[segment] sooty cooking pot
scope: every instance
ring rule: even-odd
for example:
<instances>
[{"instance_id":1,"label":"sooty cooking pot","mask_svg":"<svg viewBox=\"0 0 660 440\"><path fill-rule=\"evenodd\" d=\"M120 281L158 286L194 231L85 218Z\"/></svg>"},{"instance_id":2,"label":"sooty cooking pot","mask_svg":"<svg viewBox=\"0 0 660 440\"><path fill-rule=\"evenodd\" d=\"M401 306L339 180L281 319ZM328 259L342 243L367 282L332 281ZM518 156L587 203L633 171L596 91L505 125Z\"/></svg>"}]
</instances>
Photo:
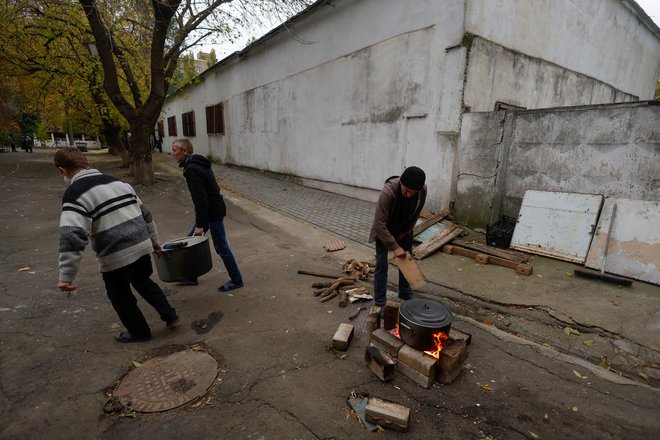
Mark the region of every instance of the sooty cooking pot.
<instances>
[{"instance_id":1,"label":"sooty cooking pot","mask_svg":"<svg viewBox=\"0 0 660 440\"><path fill-rule=\"evenodd\" d=\"M206 236L190 236L166 242L162 246L164 250L161 252L154 252L153 255L159 278L164 282L175 282L198 277L210 271L212 267L212 262L208 237Z\"/></svg>"},{"instance_id":2,"label":"sooty cooking pot","mask_svg":"<svg viewBox=\"0 0 660 440\"><path fill-rule=\"evenodd\" d=\"M426 299L416 298L402 302L399 311L399 334L403 342L412 347L423 351L435 348L435 343L433 339L434 334L440 332L449 333L453 317L451 311L445 306L439 302Z\"/></svg>"}]
</instances>

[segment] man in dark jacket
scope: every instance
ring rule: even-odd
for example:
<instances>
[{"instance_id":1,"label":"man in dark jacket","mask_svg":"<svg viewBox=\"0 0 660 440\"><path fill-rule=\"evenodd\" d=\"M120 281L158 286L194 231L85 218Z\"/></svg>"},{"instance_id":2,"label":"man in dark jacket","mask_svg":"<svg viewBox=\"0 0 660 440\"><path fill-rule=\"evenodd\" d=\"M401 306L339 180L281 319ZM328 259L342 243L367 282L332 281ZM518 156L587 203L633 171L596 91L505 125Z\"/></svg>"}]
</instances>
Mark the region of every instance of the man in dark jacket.
<instances>
[{"instance_id":1,"label":"man in dark jacket","mask_svg":"<svg viewBox=\"0 0 660 440\"><path fill-rule=\"evenodd\" d=\"M115 338L120 342L137 342L148 341L151 337L151 330L131 290L131 286L156 310L168 328L178 323L179 318L159 286L151 280L152 268L150 252L161 250L155 225L148 209L144 206L132 187L118 179L102 174L98 170L90 168L86 158L77 148L69 147L58 150L54 156L54 163L69 185L63 196L60 223L59 276L58 289L71 293L78 288L73 282L78 272L83 251L90 240L96 254L108 296L118 316L127 329Z\"/></svg>"},{"instance_id":2,"label":"man in dark jacket","mask_svg":"<svg viewBox=\"0 0 660 440\"><path fill-rule=\"evenodd\" d=\"M388 264L388 251L392 251L397 258L404 257L406 252L412 252L413 238L412 232L426 199L427 189L425 185L425 172L418 167L412 166L405 169L400 177L393 176L387 179L378 199L374 220L368 242L376 242L376 266L374 276L374 301L376 306L384 306L386 301ZM399 298L406 300L413 297L413 291L403 275L399 270L399 284L398 288Z\"/></svg>"},{"instance_id":3,"label":"man in dark jacket","mask_svg":"<svg viewBox=\"0 0 660 440\"><path fill-rule=\"evenodd\" d=\"M213 172L211 168L211 162L204 157L193 153L193 147L190 141L184 138L175 140L172 145L172 155L181 168L192 198L195 210L195 223L192 235L201 236L208 230L210 230L215 250L221 258L231 279L217 289L221 292L226 292L243 287L243 281L241 273L227 241L223 220L226 214L226 206ZM198 280L188 280L187 284L196 285Z\"/></svg>"}]
</instances>

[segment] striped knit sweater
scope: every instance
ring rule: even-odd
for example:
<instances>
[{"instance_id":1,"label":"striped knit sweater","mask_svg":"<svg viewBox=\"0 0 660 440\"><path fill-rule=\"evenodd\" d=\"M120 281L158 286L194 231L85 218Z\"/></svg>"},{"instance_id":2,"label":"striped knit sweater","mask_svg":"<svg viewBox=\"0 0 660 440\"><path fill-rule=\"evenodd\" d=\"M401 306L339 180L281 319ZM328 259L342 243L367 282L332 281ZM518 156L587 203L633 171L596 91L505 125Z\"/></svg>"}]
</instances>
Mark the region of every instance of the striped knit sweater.
<instances>
[{"instance_id":1,"label":"striped knit sweater","mask_svg":"<svg viewBox=\"0 0 660 440\"><path fill-rule=\"evenodd\" d=\"M87 169L76 174L63 196L60 223L59 280L64 282L73 281L79 269L81 257L90 238L102 272L108 272L127 266L153 250L153 245L158 243L157 231L150 213L140 200L131 186L114 177L102 174L97 169Z\"/></svg>"}]
</instances>

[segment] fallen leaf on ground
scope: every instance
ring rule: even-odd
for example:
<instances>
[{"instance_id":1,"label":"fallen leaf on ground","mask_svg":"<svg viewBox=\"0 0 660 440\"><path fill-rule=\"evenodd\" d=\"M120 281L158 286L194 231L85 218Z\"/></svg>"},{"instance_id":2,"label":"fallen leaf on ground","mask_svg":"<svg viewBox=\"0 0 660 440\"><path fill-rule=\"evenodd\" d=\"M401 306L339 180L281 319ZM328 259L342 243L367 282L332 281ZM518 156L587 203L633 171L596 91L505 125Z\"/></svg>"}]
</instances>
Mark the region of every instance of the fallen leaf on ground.
<instances>
[{"instance_id":1,"label":"fallen leaf on ground","mask_svg":"<svg viewBox=\"0 0 660 440\"><path fill-rule=\"evenodd\" d=\"M481 389L485 390L486 391L491 391L495 390L488 385L489 384L483 384L485 385L481 385Z\"/></svg>"},{"instance_id":2,"label":"fallen leaf on ground","mask_svg":"<svg viewBox=\"0 0 660 440\"><path fill-rule=\"evenodd\" d=\"M547 413L544 413L543 419L545 422L549 422L549 417Z\"/></svg>"},{"instance_id":3,"label":"fallen leaf on ground","mask_svg":"<svg viewBox=\"0 0 660 440\"><path fill-rule=\"evenodd\" d=\"M581 373L575 370L572 370L574 374L578 377L582 379L587 379L587 377L582 375Z\"/></svg>"},{"instance_id":4,"label":"fallen leaf on ground","mask_svg":"<svg viewBox=\"0 0 660 440\"><path fill-rule=\"evenodd\" d=\"M533 439L538 439L539 437L536 433L529 431L528 432Z\"/></svg>"},{"instance_id":5,"label":"fallen leaf on ground","mask_svg":"<svg viewBox=\"0 0 660 440\"><path fill-rule=\"evenodd\" d=\"M573 272L566 272L565 274L570 277L572 277L574 275Z\"/></svg>"},{"instance_id":6,"label":"fallen leaf on ground","mask_svg":"<svg viewBox=\"0 0 660 440\"><path fill-rule=\"evenodd\" d=\"M592 347L594 343L594 341L592 340L586 340L582 342L584 343L583 344L587 346L588 347Z\"/></svg>"},{"instance_id":7,"label":"fallen leaf on ground","mask_svg":"<svg viewBox=\"0 0 660 440\"><path fill-rule=\"evenodd\" d=\"M566 335L570 336L571 334L576 335L580 335L580 332L577 330L573 328L569 327L565 327L563 331Z\"/></svg>"},{"instance_id":8,"label":"fallen leaf on ground","mask_svg":"<svg viewBox=\"0 0 660 440\"><path fill-rule=\"evenodd\" d=\"M638 372L639 376L643 378L644 380L648 382L649 380L648 376L644 373L642 372Z\"/></svg>"},{"instance_id":9,"label":"fallen leaf on ground","mask_svg":"<svg viewBox=\"0 0 660 440\"><path fill-rule=\"evenodd\" d=\"M578 412L578 410L577 406L573 406L572 409L572 411L577 412Z\"/></svg>"},{"instance_id":10,"label":"fallen leaf on ground","mask_svg":"<svg viewBox=\"0 0 660 440\"><path fill-rule=\"evenodd\" d=\"M599 365L600 367L609 369L609 362L607 356L601 355L600 358L600 363Z\"/></svg>"},{"instance_id":11,"label":"fallen leaf on ground","mask_svg":"<svg viewBox=\"0 0 660 440\"><path fill-rule=\"evenodd\" d=\"M29 267L21 267L23 268L19 268L18 271L24 272L29 271L32 269Z\"/></svg>"},{"instance_id":12,"label":"fallen leaf on ground","mask_svg":"<svg viewBox=\"0 0 660 440\"><path fill-rule=\"evenodd\" d=\"M488 325L492 326L493 324L492 320L488 319L486 319L482 322L486 325Z\"/></svg>"},{"instance_id":13,"label":"fallen leaf on ground","mask_svg":"<svg viewBox=\"0 0 660 440\"><path fill-rule=\"evenodd\" d=\"M133 366L137 368L137 367L141 367L143 365L139 362L134 360L132 363L133 363Z\"/></svg>"}]
</instances>

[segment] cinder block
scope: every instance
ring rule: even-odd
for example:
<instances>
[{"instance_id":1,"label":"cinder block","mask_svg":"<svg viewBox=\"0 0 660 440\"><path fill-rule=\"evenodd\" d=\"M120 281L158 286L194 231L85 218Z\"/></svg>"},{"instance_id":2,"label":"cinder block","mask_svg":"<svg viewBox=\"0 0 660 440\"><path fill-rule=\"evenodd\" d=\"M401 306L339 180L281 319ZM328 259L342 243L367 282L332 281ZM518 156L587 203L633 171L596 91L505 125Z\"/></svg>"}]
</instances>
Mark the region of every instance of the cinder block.
<instances>
[{"instance_id":1,"label":"cinder block","mask_svg":"<svg viewBox=\"0 0 660 440\"><path fill-rule=\"evenodd\" d=\"M417 350L407 345L403 345L399 351L398 358L399 363L405 364L421 374L428 377L434 377L438 361L437 359L419 350Z\"/></svg>"},{"instance_id":2,"label":"cinder block","mask_svg":"<svg viewBox=\"0 0 660 440\"><path fill-rule=\"evenodd\" d=\"M333 338L333 347L338 350L344 351L347 350L350 343L352 339L354 331L354 327L351 324L341 323Z\"/></svg>"},{"instance_id":3,"label":"cinder block","mask_svg":"<svg viewBox=\"0 0 660 440\"><path fill-rule=\"evenodd\" d=\"M375 397L370 397L365 410L365 417L367 421L390 429L407 432L409 427L410 409L400 404Z\"/></svg>"},{"instance_id":4,"label":"cinder block","mask_svg":"<svg viewBox=\"0 0 660 440\"><path fill-rule=\"evenodd\" d=\"M460 374L462 370L465 363L465 360L458 363L460 364L455 365L453 370L450 371L448 370L437 369L437 381L442 384L451 384Z\"/></svg>"},{"instance_id":5,"label":"cinder block","mask_svg":"<svg viewBox=\"0 0 660 440\"><path fill-rule=\"evenodd\" d=\"M371 337L371 343L375 346L379 348L389 355L393 357L398 357L398 353L401 348L404 344L402 341L384 329L380 328L372 332Z\"/></svg>"},{"instance_id":6,"label":"cinder block","mask_svg":"<svg viewBox=\"0 0 660 440\"><path fill-rule=\"evenodd\" d=\"M472 335L470 333L464 332L452 326L448 335L450 341L462 340L465 341L466 346L469 346L471 343L471 339Z\"/></svg>"},{"instance_id":7,"label":"cinder block","mask_svg":"<svg viewBox=\"0 0 660 440\"><path fill-rule=\"evenodd\" d=\"M373 346L369 346L366 350L365 355L365 360L368 367L379 377L381 381L387 382L393 379L395 375L395 363L387 354L377 347Z\"/></svg>"},{"instance_id":8,"label":"cinder block","mask_svg":"<svg viewBox=\"0 0 660 440\"><path fill-rule=\"evenodd\" d=\"M396 370L400 373L414 382L427 389L431 387L435 380L436 379L435 375L430 377L423 375L406 364L402 362L398 361L396 365Z\"/></svg>"},{"instance_id":9,"label":"cinder block","mask_svg":"<svg viewBox=\"0 0 660 440\"><path fill-rule=\"evenodd\" d=\"M374 330L378 329L380 326L380 321L379 314L377 313L371 313L366 317L365 322L365 327L368 335L372 334Z\"/></svg>"},{"instance_id":10,"label":"cinder block","mask_svg":"<svg viewBox=\"0 0 660 440\"><path fill-rule=\"evenodd\" d=\"M461 367L463 362L468 358L468 352L466 346L466 342L463 340L454 340L456 341L451 341L442 349L438 363L438 368L447 373L451 373L456 369Z\"/></svg>"},{"instance_id":11,"label":"cinder block","mask_svg":"<svg viewBox=\"0 0 660 440\"><path fill-rule=\"evenodd\" d=\"M399 308L400 304L397 302L388 300L384 306L383 319L383 328L386 330L390 330L395 329L398 323L399 313Z\"/></svg>"}]
</instances>

